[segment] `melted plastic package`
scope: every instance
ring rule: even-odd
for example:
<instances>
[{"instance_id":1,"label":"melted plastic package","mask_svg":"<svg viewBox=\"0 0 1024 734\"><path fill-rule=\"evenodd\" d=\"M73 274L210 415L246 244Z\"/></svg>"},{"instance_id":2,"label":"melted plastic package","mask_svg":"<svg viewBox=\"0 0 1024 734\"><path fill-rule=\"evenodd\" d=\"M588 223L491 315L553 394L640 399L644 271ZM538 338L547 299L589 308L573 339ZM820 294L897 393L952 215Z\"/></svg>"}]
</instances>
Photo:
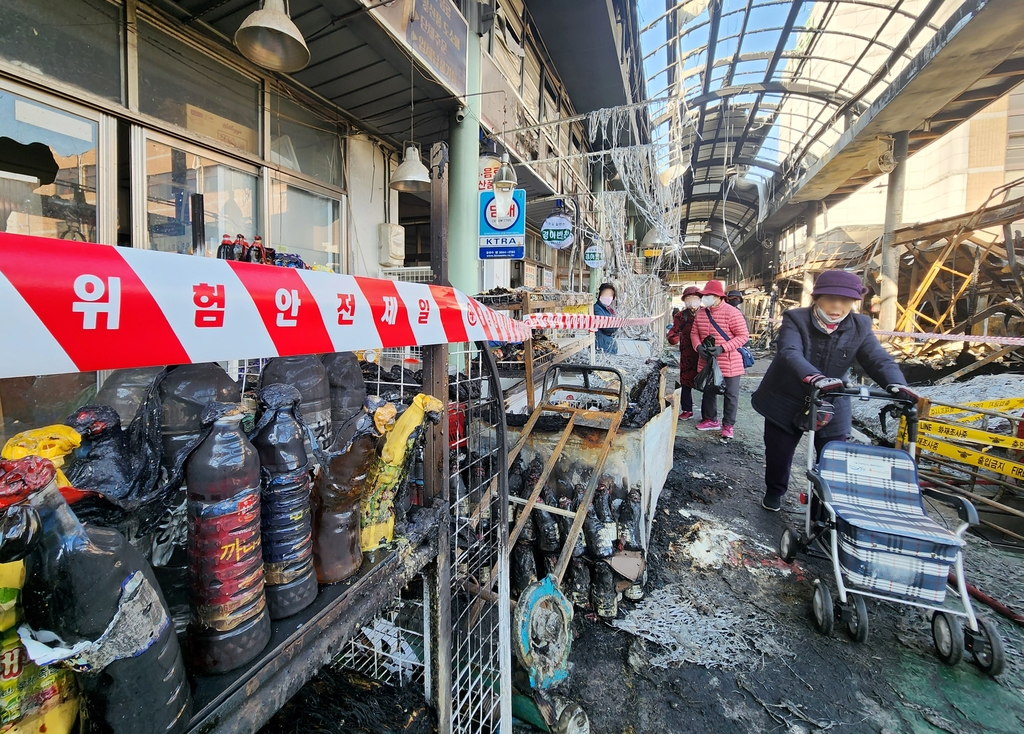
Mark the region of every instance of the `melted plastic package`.
<instances>
[{"instance_id":1,"label":"melted plastic package","mask_svg":"<svg viewBox=\"0 0 1024 734\"><path fill-rule=\"evenodd\" d=\"M325 449L331 444L331 401L330 386L327 371L320 359L313 355L273 358L264 368L260 378L260 389L276 384L290 385L296 388L303 397L299 409L305 422L313 431L320 449ZM313 454L312 447L307 447L307 454Z\"/></svg>"},{"instance_id":2,"label":"melted plastic package","mask_svg":"<svg viewBox=\"0 0 1024 734\"><path fill-rule=\"evenodd\" d=\"M35 516L19 525L27 533L21 542L29 547L23 596L26 623L18 632L34 663L48 665L58 662L79 672L90 718L100 730L122 734L159 734L186 731L191 713L191 697L181 654L160 589L148 563L116 530L82 525L58 491L50 463L34 456L14 462L0 462L1 496L10 499L27 492L29 500L11 509ZM25 550L11 543L13 526L6 525L1 561L9 549L17 556ZM32 529L38 521L41 533ZM54 634L60 646L53 648Z\"/></svg>"},{"instance_id":3,"label":"melted plastic package","mask_svg":"<svg viewBox=\"0 0 1024 734\"><path fill-rule=\"evenodd\" d=\"M362 407L367 395L365 382L358 358L351 352L337 352L323 355L322 360L328 375L330 394L332 429L335 434L354 417L362 412Z\"/></svg>"},{"instance_id":4,"label":"melted plastic package","mask_svg":"<svg viewBox=\"0 0 1024 734\"><path fill-rule=\"evenodd\" d=\"M383 432L394 419L396 411L394 406L374 396L366 400L363 412L354 419L350 431L340 432L328 454L326 469L318 477L312 498L313 514L313 556L318 581L323 584L337 583L347 578L357 571L362 563L362 552L360 544L359 505L371 469L379 451ZM351 437L342 445L341 440L346 433L351 433Z\"/></svg>"},{"instance_id":5,"label":"melted plastic package","mask_svg":"<svg viewBox=\"0 0 1024 734\"><path fill-rule=\"evenodd\" d=\"M364 552L372 550L393 540L395 519L394 502L399 488L408 472L414 454L413 449L423 432L424 421L428 420L435 425L440 421L443 404L436 398L423 394L417 394L407 409L397 418L378 459L373 465L365 491L361 499L360 510L361 546Z\"/></svg>"},{"instance_id":6,"label":"melted plastic package","mask_svg":"<svg viewBox=\"0 0 1024 734\"><path fill-rule=\"evenodd\" d=\"M138 411L139 407L146 399L151 389L164 370L160 367L138 368L113 370L104 381L93 402L98 405L106 405L112 407L118 414L123 425L129 424Z\"/></svg>"},{"instance_id":7,"label":"melted plastic package","mask_svg":"<svg viewBox=\"0 0 1024 734\"><path fill-rule=\"evenodd\" d=\"M312 517L310 505L311 479L309 462L305 450L306 431L295 415L301 398L297 389L288 385L271 385L259 392L258 401L261 413L259 421L251 436L261 463L261 536L267 604L271 619L281 619L297 613L314 601L318 590L312 555Z\"/></svg>"},{"instance_id":8,"label":"melted plastic package","mask_svg":"<svg viewBox=\"0 0 1024 734\"><path fill-rule=\"evenodd\" d=\"M241 422L245 412L240 404L211 403L202 415L203 431L195 448L186 452L185 474L188 506L188 545L190 620L186 645L186 658L191 669L198 673L213 674L226 672L248 663L262 651L270 640L270 620L266 605L260 526L260 464L256 451L243 432Z\"/></svg>"},{"instance_id":9,"label":"melted plastic package","mask_svg":"<svg viewBox=\"0 0 1024 734\"><path fill-rule=\"evenodd\" d=\"M170 471L181 451L195 441L201 430L201 416L206 406L213 402L233 403L241 400L240 387L218 365L211 363L179 365L170 369L159 385L159 391L162 407L163 465Z\"/></svg>"}]
</instances>

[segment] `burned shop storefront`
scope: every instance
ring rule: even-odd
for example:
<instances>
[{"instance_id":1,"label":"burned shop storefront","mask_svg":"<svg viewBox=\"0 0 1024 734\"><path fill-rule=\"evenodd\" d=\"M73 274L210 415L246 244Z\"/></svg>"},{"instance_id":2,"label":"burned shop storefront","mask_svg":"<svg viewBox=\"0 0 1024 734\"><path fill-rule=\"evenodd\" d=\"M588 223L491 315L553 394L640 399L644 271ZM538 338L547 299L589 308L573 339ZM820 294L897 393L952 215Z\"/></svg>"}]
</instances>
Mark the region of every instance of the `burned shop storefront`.
<instances>
[{"instance_id":1,"label":"burned shop storefront","mask_svg":"<svg viewBox=\"0 0 1024 734\"><path fill-rule=\"evenodd\" d=\"M14 731L256 732L321 669L384 695L391 685L412 693L405 706L446 731L498 730L510 720L510 617L507 580L506 436L498 377L487 342L513 335L491 313L449 288L406 282L381 270L403 259L380 244L398 240L399 193L394 176L409 137L423 144L427 180L416 192L435 214L446 206L445 126L464 86L466 21L450 0L416 2L422 29L448 31L417 36L391 7L373 10L373 3L292 1L289 8L310 59L300 72L278 73L250 62L231 44L237 30L264 3L113 0L18 0L8 3L0 36L0 304L20 338L0 359L1 645L6 674L0 682L0 722ZM503 580L493 597L469 599L465 583L492 573Z\"/></svg>"}]
</instances>

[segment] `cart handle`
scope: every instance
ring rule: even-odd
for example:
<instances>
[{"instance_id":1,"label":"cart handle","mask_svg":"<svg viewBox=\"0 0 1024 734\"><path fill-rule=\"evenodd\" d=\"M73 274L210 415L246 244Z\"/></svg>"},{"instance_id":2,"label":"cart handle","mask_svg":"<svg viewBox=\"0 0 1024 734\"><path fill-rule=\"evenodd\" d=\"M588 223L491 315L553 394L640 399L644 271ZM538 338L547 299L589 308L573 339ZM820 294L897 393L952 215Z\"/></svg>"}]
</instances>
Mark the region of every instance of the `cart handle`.
<instances>
[{"instance_id":1,"label":"cart handle","mask_svg":"<svg viewBox=\"0 0 1024 734\"><path fill-rule=\"evenodd\" d=\"M584 385L583 391L590 390L590 375L596 373L607 373L613 375L618 379L619 385L618 398L619 402L618 411L624 410L628 404L628 399L625 387L625 380L620 370L610 367L583 365L573 365L559 364L549 371L545 378L545 394L559 386L559 375L563 373L570 374L578 374L583 377ZM551 387L547 387L548 376L551 376Z\"/></svg>"},{"instance_id":2,"label":"cart handle","mask_svg":"<svg viewBox=\"0 0 1024 734\"><path fill-rule=\"evenodd\" d=\"M820 405L824 395L833 396L844 396L861 400L883 400L900 406L900 414L906 418L907 424L907 442L911 445L916 444L918 435L918 421L917 400L901 394L895 394L880 388L861 385L859 386L848 386L842 389L822 392L816 388L812 388L810 399L814 405Z\"/></svg>"}]
</instances>

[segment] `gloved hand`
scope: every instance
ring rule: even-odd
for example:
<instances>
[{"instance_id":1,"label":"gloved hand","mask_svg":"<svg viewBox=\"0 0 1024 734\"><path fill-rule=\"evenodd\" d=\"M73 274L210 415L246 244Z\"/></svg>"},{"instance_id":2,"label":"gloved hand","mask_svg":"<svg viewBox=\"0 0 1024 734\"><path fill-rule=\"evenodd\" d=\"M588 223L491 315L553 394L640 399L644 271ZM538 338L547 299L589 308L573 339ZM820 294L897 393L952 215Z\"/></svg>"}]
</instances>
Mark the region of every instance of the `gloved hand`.
<instances>
[{"instance_id":1,"label":"gloved hand","mask_svg":"<svg viewBox=\"0 0 1024 734\"><path fill-rule=\"evenodd\" d=\"M816 389L822 392L843 389L845 385L844 381L839 378L835 378L827 377L820 374L816 374L804 379Z\"/></svg>"},{"instance_id":2,"label":"gloved hand","mask_svg":"<svg viewBox=\"0 0 1024 734\"><path fill-rule=\"evenodd\" d=\"M886 389L893 395L915 401L919 401L922 397L907 386L898 384L889 385Z\"/></svg>"},{"instance_id":3,"label":"gloved hand","mask_svg":"<svg viewBox=\"0 0 1024 734\"><path fill-rule=\"evenodd\" d=\"M698 348L698 354L702 357L707 360L720 355L725 351L722 346L706 346L702 344Z\"/></svg>"}]
</instances>

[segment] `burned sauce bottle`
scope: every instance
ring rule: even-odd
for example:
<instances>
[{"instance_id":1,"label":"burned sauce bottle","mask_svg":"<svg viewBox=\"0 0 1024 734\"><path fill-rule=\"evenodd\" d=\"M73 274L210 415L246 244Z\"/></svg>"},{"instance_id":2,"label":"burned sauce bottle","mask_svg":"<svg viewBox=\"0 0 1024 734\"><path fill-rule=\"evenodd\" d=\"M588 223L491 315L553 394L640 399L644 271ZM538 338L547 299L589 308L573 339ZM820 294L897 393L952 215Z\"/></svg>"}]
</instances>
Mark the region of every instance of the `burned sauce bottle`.
<instances>
[{"instance_id":1,"label":"burned sauce bottle","mask_svg":"<svg viewBox=\"0 0 1024 734\"><path fill-rule=\"evenodd\" d=\"M317 585L312 556L312 515L310 505L311 480L310 468L304 445L306 431L296 416L297 407L301 400L298 390L288 385L272 385L259 392L258 399L261 415L251 437L261 463L261 536L267 605L271 619L281 619L292 615L307 607L317 596Z\"/></svg>"},{"instance_id":2,"label":"burned sauce bottle","mask_svg":"<svg viewBox=\"0 0 1024 734\"><path fill-rule=\"evenodd\" d=\"M332 429L335 434L362 412L363 404L367 398L366 386L358 358L351 352L337 352L323 355L322 360L328 376L331 411Z\"/></svg>"},{"instance_id":3,"label":"burned sauce bottle","mask_svg":"<svg viewBox=\"0 0 1024 734\"><path fill-rule=\"evenodd\" d=\"M57 489L52 464L35 456L11 462L0 460L0 497L16 503L6 511L0 560L10 560L10 552L25 559L27 572L23 594L27 626L23 630L35 639L32 656L39 665L60 662L78 672L91 722L96 730L118 734L176 734L187 729L191 713L191 696L180 649L163 596L147 560L114 529L82 525ZM56 634L60 649L47 649ZM12 513L20 513L23 520L11 524Z\"/></svg>"},{"instance_id":4,"label":"burned sauce bottle","mask_svg":"<svg viewBox=\"0 0 1024 734\"><path fill-rule=\"evenodd\" d=\"M284 384L294 386L303 397L299 409L305 422L312 430L321 449L325 449L331 444L331 408L330 389L327 370L316 355L275 357L264 368L260 378L260 387L264 388L273 384ZM311 447L307 447L307 453L312 454Z\"/></svg>"},{"instance_id":5,"label":"burned sauce bottle","mask_svg":"<svg viewBox=\"0 0 1024 734\"><path fill-rule=\"evenodd\" d=\"M395 406L375 397L366 399L363 415L357 418L350 438L342 444L343 435L339 434L327 457L327 466L317 479L312 499L313 513L313 557L318 581L323 584L337 583L349 577L358 570L362 562L362 552L360 544L360 501L371 469L377 457L383 433L394 419L396 412Z\"/></svg>"},{"instance_id":6,"label":"burned sauce bottle","mask_svg":"<svg viewBox=\"0 0 1024 734\"><path fill-rule=\"evenodd\" d=\"M240 404L212 403L203 412L200 442L187 458L185 477L187 485L190 620L186 648L186 658L193 671L206 674L224 673L249 662L261 652L270 639L270 620L266 606L260 527L260 469L258 455L240 427L245 411Z\"/></svg>"}]
</instances>

